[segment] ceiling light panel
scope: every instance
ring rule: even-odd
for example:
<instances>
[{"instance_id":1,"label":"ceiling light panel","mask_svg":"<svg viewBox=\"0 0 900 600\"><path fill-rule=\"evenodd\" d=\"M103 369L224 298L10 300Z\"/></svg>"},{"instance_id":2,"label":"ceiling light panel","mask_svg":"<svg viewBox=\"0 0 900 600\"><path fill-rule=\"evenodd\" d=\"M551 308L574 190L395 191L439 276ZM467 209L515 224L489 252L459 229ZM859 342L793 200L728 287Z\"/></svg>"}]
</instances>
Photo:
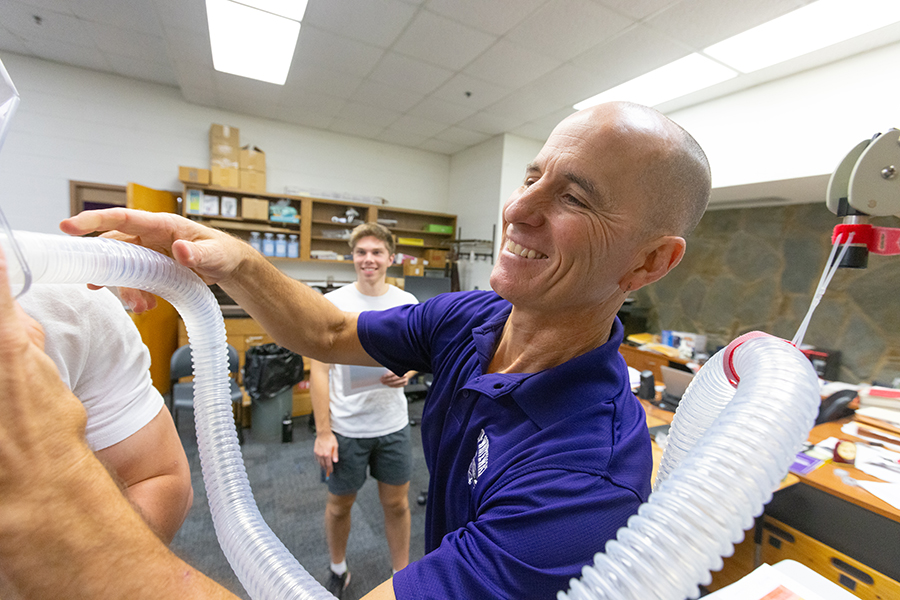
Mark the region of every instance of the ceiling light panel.
<instances>
[{"instance_id":1,"label":"ceiling light panel","mask_svg":"<svg viewBox=\"0 0 900 600\"><path fill-rule=\"evenodd\" d=\"M283 86L287 78L300 30L300 22L246 5L228 0L207 0L206 3L214 68L219 71Z\"/></svg>"},{"instance_id":2,"label":"ceiling light panel","mask_svg":"<svg viewBox=\"0 0 900 600\"><path fill-rule=\"evenodd\" d=\"M270 13L300 22L302 21L308 4L308 0L233 0L237 3L252 7Z\"/></svg>"},{"instance_id":3,"label":"ceiling light panel","mask_svg":"<svg viewBox=\"0 0 900 600\"><path fill-rule=\"evenodd\" d=\"M699 54L695 53L675 61L576 104L573 107L578 110L609 101L629 101L650 106L654 106L730 79L739 74L735 71Z\"/></svg>"},{"instance_id":4,"label":"ceiling light panel","mask_svg":"<svg viewBox=\"0 0 900 600\"><path fill-rule=\"evenodd\" d=\"M716 44L705 49L704 53L744 73L748 73L792 59L900 21L900 3L895 0L820 0Z\"/></svg>"}]
</instances>

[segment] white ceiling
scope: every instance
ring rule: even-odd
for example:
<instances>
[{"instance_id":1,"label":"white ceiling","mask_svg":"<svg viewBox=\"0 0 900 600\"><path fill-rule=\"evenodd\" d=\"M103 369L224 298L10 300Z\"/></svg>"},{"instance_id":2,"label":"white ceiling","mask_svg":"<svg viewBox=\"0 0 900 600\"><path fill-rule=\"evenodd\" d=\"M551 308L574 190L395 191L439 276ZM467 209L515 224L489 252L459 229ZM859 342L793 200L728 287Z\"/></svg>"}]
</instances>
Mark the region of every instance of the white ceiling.
<instances>
[{"instance_id":1,"label":"white ceiling","mask_svg":"<svg viewBox=\"0 0 900 600\"><path fill-rule=\"evenodd\" d=\"M212 68L204 0L0 0L0 50L26 55L177 87L188 102L442 153L451 154L503 132L543 140L575 102L801 6L810 0L310 0L287 84L278 86L217 72ZM865 49L858 42L804 60L733 81L661 107L665 111L734 90ZM874 36L868 47L900 39L895 27L889 38Z\"/></svg>"}]
</instances>

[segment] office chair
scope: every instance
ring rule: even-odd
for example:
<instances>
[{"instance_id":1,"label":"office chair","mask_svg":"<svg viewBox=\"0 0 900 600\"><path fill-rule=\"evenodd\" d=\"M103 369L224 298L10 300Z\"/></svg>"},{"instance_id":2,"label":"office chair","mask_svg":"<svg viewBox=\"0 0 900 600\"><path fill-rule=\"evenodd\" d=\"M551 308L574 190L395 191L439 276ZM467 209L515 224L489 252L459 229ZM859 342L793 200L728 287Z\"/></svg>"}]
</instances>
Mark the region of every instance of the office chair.
<instances>
[{"instance_id":1,"label":"office chair","mask_svg":"<svg viewBox=\"0 0 900 600\"><path fill-rule=\"evenodd\" d=\"M185 409L193 410L193 381L181 383L177 382L180 378L193 375L193 370L191 360L190 345L183 345L172 354L170 365L171 397L172 398L171 409L176 430L178 426L178 415L180 410ZM237 350L228 343L228 354L229 370L232 375L230 382L232 404L237 406L236 423L239 441L243 442L242 427L238 418L243 395L240 387L233 376L238 372L239 362Z\"/></svg>"}]
</instances>

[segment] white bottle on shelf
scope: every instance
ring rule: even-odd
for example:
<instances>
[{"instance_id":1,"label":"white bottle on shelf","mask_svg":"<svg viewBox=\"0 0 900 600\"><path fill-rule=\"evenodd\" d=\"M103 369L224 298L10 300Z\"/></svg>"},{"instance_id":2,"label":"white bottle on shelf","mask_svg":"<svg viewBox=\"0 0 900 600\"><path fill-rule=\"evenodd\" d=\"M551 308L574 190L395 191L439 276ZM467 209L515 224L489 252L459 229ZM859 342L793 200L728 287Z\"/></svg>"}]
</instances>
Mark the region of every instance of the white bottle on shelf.
<instances>
[{"instance_id":1,"label":"white bottle on shelf","mask_svg":"<svg viewBox=\"0 0 900 600\"><path fill-rule=\"evenodd\" d=\"M265 256L275 256L275 245L272 233L265 233L262 247L262 251Z\"/></svg>"},{"instance_id":2,"label":"white bottle on shelf","mask_svg":"<svg viewBox=\"0 0 900 600\"><path fill-rule=\"evenodd\" d=\"M261 241L259 232L250 232L250 237L249 242L252 248L259 252L263 251L262 250L261 245Z\"/></svg>"},{"instance_id":3,"label":"white bottle on shelf","mask_svg":"<svg viewBox=\"0 0 900 600\"><path fill-rule=\"evenodd\" d=\"M291 234L287 243L287 256L290 258L299 258L299 249L298 236L295 234Z\"/></svg>"},{"instance_id":4,"label":"white bottle on shelf","mask_svg":"<svg viewBox=\"0 0 900 600\"><path fill-rule=\"evenodd\" d=\"M287 257L287 245L286 238L285 234L280 233L276 235L275 248L275 257Z\"/></svg>"}]
</instances>

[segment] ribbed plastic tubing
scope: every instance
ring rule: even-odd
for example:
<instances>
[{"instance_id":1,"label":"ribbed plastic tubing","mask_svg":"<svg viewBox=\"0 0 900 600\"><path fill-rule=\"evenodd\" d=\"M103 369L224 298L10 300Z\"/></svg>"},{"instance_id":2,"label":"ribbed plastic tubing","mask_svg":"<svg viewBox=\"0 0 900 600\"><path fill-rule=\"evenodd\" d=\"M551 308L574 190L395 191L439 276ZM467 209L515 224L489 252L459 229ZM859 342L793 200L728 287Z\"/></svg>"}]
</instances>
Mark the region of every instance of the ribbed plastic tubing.
<instances>
[{"instance_id":1,"label":"ribbed plastic tubing","mask_svg":"<svg viewBox=\"0 0 900 600\"><path fill-rule=\"evenodd\" d=\"M638 511L594 559L593 565L584 567L581 578L571 580L568 592L558 592L558 600L680 600L699 597L698 584L707 585L711 580L710 572L723 568L722 556L730 556L788 471L814 423L820 401L818 379L810 361L792 345L771 335L736 341L713 356L692 380L675 414L653 492Z\"/></svg>"},{"instance_id":2,"label":"ribbed plastic tubing","mask_svg":"<svg viewBox=\"0 0 900 600\"><path fill-rule=\"evenodd\" d=\"M136 245L103 238L81 238L16 231L14 237L31 271L32 283L79 283L136 288L148 291L169 301L183 317L189 339L195 378L194 412L201 467L214 527L223 552L247 593L255 600L310 600L334 598L303 568L266 524L255 503L242 458L234 421L230 389L226 334L223 317L213 294L193 272L163 255ZM13 249L4 242L4 253L9 261L15 262ZM16 264L11 264L11 277L15 278Z\"/></svg>"},{"instance_id":3,"label":"ribbed plastic tubing","mask_svg":"<svg viewBox=\"0 0 900 600\"><path fill-rule=\"evenodd\" d=\"M709 584L711 569L717 571L769 500L811 429L819 402L817 378L810 362L790 344L774 337L757 337L720 351L706 363L690 385L676 413L653 493L589 566L584 567L581 579L572 579L568 592L559 591L558 600L682 600L699 596L698 584ZM87 283L143 289L168 300L183 317L190 342L195 378L194 410L200 460L214 527L222 550L245 589L253 600L312 600L333 598L296 560L263 520L255 503L243 463L233 418L228 377L227 343L223 317L212 292L194 273L159 253L131 244L103 238L81 238L15 231L15 239L30 269L33 283ZM4 242L6 258L14 263L12 248Z\"/></svg>"}]
</instances>

